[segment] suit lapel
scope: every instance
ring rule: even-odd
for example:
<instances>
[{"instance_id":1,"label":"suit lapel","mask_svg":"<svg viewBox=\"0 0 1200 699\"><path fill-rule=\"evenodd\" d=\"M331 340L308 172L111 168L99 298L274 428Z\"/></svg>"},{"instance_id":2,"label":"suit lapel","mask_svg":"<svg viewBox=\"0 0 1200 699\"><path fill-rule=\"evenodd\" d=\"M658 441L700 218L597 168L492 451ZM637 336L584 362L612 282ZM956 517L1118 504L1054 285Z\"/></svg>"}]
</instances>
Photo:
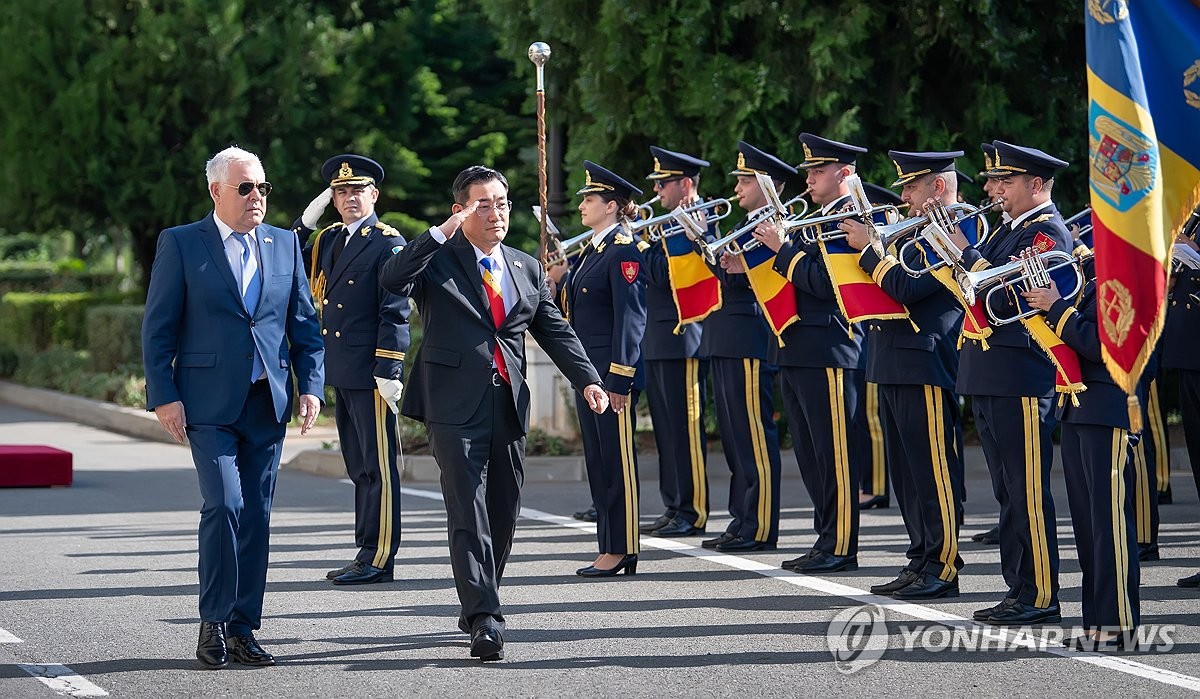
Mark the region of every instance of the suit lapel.
<instances>
[{"instance_id":1,"label":"suit lapel","mask_svg":"<svg viewBox=\"0 0 1200 699\"><path fill-rule=\"evenodd\" d=\"M277 255L274 235L264 226L260 226L256 232L256 236L259 258L259 272L261 276L260 291L260 297L256 306L255 316L267 305L262 302L269 288L268 283L276 264Z\"/></svg>"},{"instance_id":2,"label":"suit lapel","mask_svg":"<svg viewBox=\"0 0 1200 699\"><path fill-rule=\"evenodd\" d=\"M533 283L526 271L519 261L515 261L510 251L501 245L502 256L505 262L506 273L510 276L517 293L517 297L506 317L506 323L517 315L519 310L526 306L525 297L534 293Z\"/></svg>"},{"instance_id":3,"label":"suit lapel","mask_svg":"<svg viewBox=\"0 0 1200 699\"><path fill-rule=\"evenodd\" d=\"M242 297L228 259L220 233L215 223L214 214L210 214L204 221L201 228L201 239L208 252L219 275L225 282L229 290L236 298L238 306L242 306Z\"/></svg>"},{"instance_id":4,"label":"suit lapel","mask_svg":"<svg viewBox=\"0 0 1200 699\"><path fill-rule=\"evenodd\" d=\"M455 243L454 249L458 260L463 269L468 286L474 289L473 295L470 291L462 290L466 299L476 301L475 309L490 323L492 319L490 305L484 287L484 282L475 255L474 248L460 230L450 241Z\"/></svg>"},{"instance_id":5,"label":"suit lapel","mask_svg":"<svg viewBox=\"0 0 1200 699\"><path fill-rule=\"evenodd\" d=\"M376 234L374 225L378 220L377 215L373 214L361 223L357 231L350 237L332 269L330 275L330 283L336 282L355 258L367 249L371 236ZM362 236L363 232L367 232L367 237ZM334 243L335 247L337 242L336 238Z\"/></svg>"}]
</instances>

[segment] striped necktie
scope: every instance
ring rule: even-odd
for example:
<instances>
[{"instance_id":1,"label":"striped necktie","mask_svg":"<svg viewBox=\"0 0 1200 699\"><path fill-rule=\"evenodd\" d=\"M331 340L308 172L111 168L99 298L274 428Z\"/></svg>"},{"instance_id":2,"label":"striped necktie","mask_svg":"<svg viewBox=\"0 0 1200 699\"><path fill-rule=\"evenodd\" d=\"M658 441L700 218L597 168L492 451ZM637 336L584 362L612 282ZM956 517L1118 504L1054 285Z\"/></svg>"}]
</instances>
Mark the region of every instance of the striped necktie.
<instances>
[{"instance_id":1,"label":"striped necktie","mask_svg":"<svg viewBox=\"0 0 1200 699\"><path fill-rule=\"evenodd\" d=\"M496 261L489 257L485 257L479 260L483 268L482 276L484 281L485 292L488 299L494 324L498 330L503 323L506 316L500 283L492 273L498 269ZM497 337L493 358L497 372L506 383L511 383L498 338Z\"/></svg>"}]
</instances>

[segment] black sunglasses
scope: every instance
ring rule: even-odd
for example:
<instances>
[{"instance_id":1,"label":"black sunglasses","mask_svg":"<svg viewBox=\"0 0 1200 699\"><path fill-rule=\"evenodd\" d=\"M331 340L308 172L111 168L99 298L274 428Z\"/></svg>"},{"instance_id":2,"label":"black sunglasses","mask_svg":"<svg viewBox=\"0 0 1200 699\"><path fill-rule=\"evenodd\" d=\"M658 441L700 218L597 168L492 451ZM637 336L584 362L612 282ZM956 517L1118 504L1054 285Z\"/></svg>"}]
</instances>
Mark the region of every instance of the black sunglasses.
<instances>
[{"instance_id":1,"label":"black sunglasses","mask_svg":"<svg viewBox=\"0 0 1200 699\"><path fill-rule=\"evenodd\" d=\"M271 192L274 186L269 182L262 182L257 184L247 181L236 185L221 183L220 184L227 187L236 188L240 196L244 197L248 196L253 189L257 189L262 196L267 197Z\"/></svg>"}]
</instances>

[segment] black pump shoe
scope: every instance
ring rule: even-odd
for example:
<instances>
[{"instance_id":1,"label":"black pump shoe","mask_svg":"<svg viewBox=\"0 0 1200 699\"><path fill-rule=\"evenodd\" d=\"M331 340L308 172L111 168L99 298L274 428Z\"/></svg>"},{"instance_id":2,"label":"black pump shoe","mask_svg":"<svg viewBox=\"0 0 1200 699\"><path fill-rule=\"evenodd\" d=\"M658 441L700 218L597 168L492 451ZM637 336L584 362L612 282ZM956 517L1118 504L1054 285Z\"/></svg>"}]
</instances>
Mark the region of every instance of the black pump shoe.
<instances>
[{"instance_id":1,"label":"black pump shoe","mask_svg":"<svg viewBox=\"0 0 1200 699\"><path fill-rule=\"evenodd\" d=\"M607 569L601 569L591 565L578 569L575 574L584 577L590 577L594 578L605 577L612 577L617 575L623 571L628 575L632 575L636 574L638 559L638 554L626 554L614 567Z\"/></svg>"}]
</instances>

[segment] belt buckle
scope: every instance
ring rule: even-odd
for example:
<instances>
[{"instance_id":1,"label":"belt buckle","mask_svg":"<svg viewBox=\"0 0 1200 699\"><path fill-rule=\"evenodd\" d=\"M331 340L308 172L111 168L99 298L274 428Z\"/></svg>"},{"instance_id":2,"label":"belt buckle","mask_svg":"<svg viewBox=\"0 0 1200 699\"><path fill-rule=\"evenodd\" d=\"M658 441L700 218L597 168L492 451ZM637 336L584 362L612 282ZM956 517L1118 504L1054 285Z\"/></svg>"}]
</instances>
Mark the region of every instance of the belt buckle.
<instances>
[{"instance_id":1,"label":"belt buckle","mask_svg":"<svg viewBox=\"0 0 1200 699\"><path fill-rule=\"evenodd\" d=\"M491 378L491 382L494 387L499 387L501 384L501 379L500 375L498 371L493 370L492 376Z\"/></svg>"}]
</instances>

